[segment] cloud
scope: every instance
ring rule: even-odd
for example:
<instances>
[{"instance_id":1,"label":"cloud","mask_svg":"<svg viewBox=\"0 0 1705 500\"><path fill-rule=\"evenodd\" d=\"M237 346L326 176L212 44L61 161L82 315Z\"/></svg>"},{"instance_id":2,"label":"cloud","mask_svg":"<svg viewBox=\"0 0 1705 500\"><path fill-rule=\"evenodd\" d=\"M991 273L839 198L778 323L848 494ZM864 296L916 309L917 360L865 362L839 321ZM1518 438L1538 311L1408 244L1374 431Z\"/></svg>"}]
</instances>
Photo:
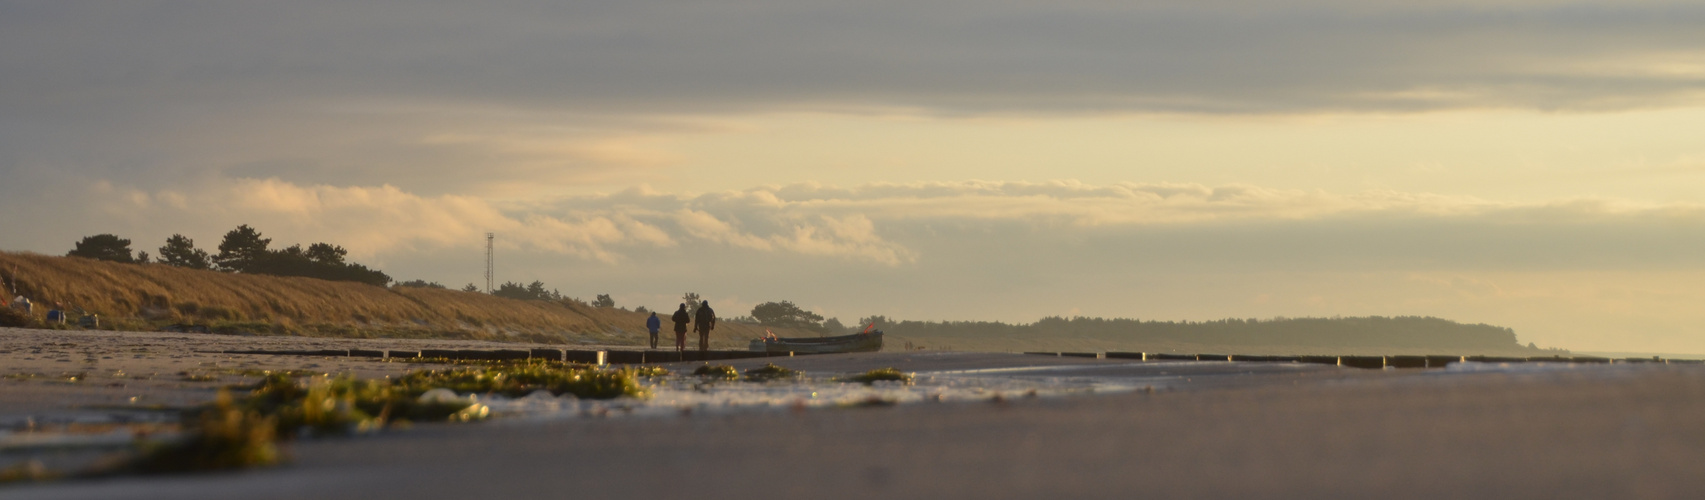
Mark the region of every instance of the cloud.
<instances>
[{"instance_id":1,"label":"cloud","mask_svg":"<svg viewBox=\"0 0 1705 500\"><path fill-rule=\"evenodd\" d=\"M894 266L912 261L916 257L906 248L882 239L871 220L857 215L808 215L779 207L767 212L735 211L726 219L692 208L688 198L652 194L652 208L618 203L632 194L579 199L578 207L523 205L505 208L480 198L456 195L421 196L389 185L362 187L300 185L276 179L209 182L192 189L151 191L99 181L56 198L91 210L80 218L120 221L132 231L214 233L244 223L261 229L280 241L331 241L348 247L356 258L448 248L470 249L483 244L483 233L494 231L505 249L573 256L603 263L623 262L628 252L638 248L663 249L678 247L684 241L766 252L781 252ZM44 227L18 227L15 235L26 236ZM74 239L70 234L54 236L56 241Z\"/></svg>"},{"instance_id":2,"label":"cloud","mask_svg":"<svg viewBox=\"0 0 1705 500\"><path fill-rule=\"evenodd\" d=\"M346 246L357 260L397 276L454 284L479 280L485 231L498 233L500 281L543 281L576 296L613 292L623 304L668 305L683 291L698 291L720 303L748 305L775 299L825 305L817 312L845 318L879 314L918 319L997 319L1022 322L1076 308L1089 315L1182 319L1287 315L1427 314L1514 327L1524 339L1578 346L1617 346L1606 331L1651 345L1698 346L1696 277L1705 272L1705 206L1589 198L1517 202L1387 191L1342 194L1241 185L970 181L838 186L807 183L704 193L666 192L643 186L606 194L509 204L456 195L421 195L392 186L339 187L272 180L217 181L173 190L147 190L107 181L49 184L27 198L7 197L9 207L59 206L61 224L30 217L0 217L0 242L7 248L62 253L80 236L113 231L148 251L173 232L190 235L206 248L236 224L252 224L281 244L327 241Z\"/></svg>"},{"instance_id":3,"label":"cloud","mask_svg":"<svg viewBox=\"0 0 1705 500\"><path fill-rule=\"evenodd\" d=\"M1589 198L1518 202L1380 190L1346 194L1237 185L988 181L889 183L842 187L809 183L704 193L668 193L643 186L614 193L507 204L463 195L421 195L392 186L301 185L276 179L208 182L189 189L150 190L103 181L61 187L77 194L53 196L59 204L88 207L62 216L84 221L69 233L40 238L42 231L62 231L61 226L17 226L19 238L67 241L105 226L159 234L198 231L206 238L242 223L253 225L286 241L330 241L345 245L357 256L394 256L442 250L475 251L482 247L484 232L498 232L501 248L611 264L669 257L669 252L696 252L708 248L894 268L914 268L969 253L1032 254L1032 272L1045 273L1054 266L1108 261L1133 252L1182 268L1217 269L1540 269L1697 267L1696 251L1705 251L1705 238L1693 236L1705 226L1705 206L1688 203L1651 203Z\"/></svg>"},{"instance_id":4,"label":"cloud","mask_svg":"<svg viewBox=\"0 0 1705 500\"><path fill-rule=\"evenodd\" d=\"M1237 184L1220 186L1174 183L1122 183L1095 186L1068 180L1047 182L991 182L987 181L888 183L843 187L807 183L704 194L688 197L618 195L564 201L571 206L597 205L604 199L621 199L663 206L680 202L706 210L748 211L767 210L829 214L857 214L881 221L938 219L1011 220L1057 223L1088 227L1165 225L1300 220L1363 216L1429 218L1461 218L1496 222L1559 222L1597 220L1609 217L1697 218L1705 214L1705 206L1685 203L1638 203L1622 200L1579 198L1530 203L1501 202L1469 197L1381 190L1352 194L1336 194L1319 191L1277 189Z\"/></svg>"},{"instance_id":5,"label":"cloud","mask_svg":"<svg viewBox=\"0 0 1705 500\"><path fill-rule=\"evenodd\" d=\"M9 77L0 105L10 110L59 109L77 97L96 107L136 107L156 103L272 101L291 106L413 99L495 105L511 108L666 114L789 109L916 108L952 113L1176 111L1222 113L1370 110L1403 111L1468 107L1551 109L1627 109L1696 100L1705 76L1697 58L1705 49L1705 8L1691 2L1657 1L1584 3L1555 1L1445 2L1288 1L986 2L883 0L853 3L817 1L637 1L607 4L514 0L499 2L296 2L286 3L113 2L90 5L8 2L0 28L0 67Z\"/></svg>"},{"instance_id":6,"label":"cloud","mask_svg":"<svg viewBox=\"0 0 1705 500\"><path fill-rule=\"evenodd\" d=\"M716 133L747 126L782 126L773 117L922 117L960 126L984 117L1057 118L1154 113L1174 114L1395 114L1450 109L1601 111L1696 106L1704 88L1705 8L1691 2L1355 2L1347 0L973 2L950 0L845 2L760 0L718 1L641 0L616 4L506 0L476 4L440 1L318 2L0 2L0 171L4 173L70 171L155 192L213 179L276 179L299 185L392 186L425 196L452 194L521 199L596 186L690 183L706 158L741 157L715 148L748 147ZM1193 180L1249 179L1245 172L1230 176L1159 176ZM765 174L735 172L740 187ZM712 168L740 169L738 160L721 159ZM1082 166L1068 175L1094 176Z\"/></svg>"}]
</instances>

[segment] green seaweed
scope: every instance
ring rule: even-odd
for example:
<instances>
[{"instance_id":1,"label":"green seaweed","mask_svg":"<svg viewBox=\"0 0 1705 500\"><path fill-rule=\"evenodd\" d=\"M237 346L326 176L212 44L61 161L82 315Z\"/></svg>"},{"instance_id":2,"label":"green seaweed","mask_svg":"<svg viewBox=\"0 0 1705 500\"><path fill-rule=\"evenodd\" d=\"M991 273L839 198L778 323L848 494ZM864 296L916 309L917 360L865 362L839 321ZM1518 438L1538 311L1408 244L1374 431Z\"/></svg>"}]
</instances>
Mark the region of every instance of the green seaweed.
<instances>
[{"instance_id":1,"label":"green seaweed","mask_svg":"<svg viewBox=\"0 0 1705 500\"><path fill-rule=\"evenodd\" d=\"M640 377L661 377L670 375L671 371L659 366L637 366L630 368L632 375Z\"/></svg>"},{"instance_id":2,"label":"green seaweed","mask_svg":"<svg viewBox=\"0 0 1705 500\"><path fill-rule=\"evenodd\" d=\"M727 365L711 365L707 363L694 370L693 375L708 378L719 378L731 380L739 378L740 374L734 367Z\"/></svg>"},{"instance_id":3,"label":"green seaweed","mask_svg":"<svg viewBox=\"0 0 1705 500\"><path fill-rule=\"evenodd\" d=\"M519 397L543 389L554 395L572 394L579 398L598 399L610 399L624 396L642 398L649 395L637 381L639 371L631 369L600 369L583 365L568 365L558 362L531 361L496 364L484 367L469 367L439 370L415 370L393 381L417 395L433 388L446 388L459 393L493 393L511 397Z\"/></svg>"},{"instance_id":4,"label":"green seaweed","mask_svg":"<svg viewBox=\"0 0 1705 500\"><path fill-rule=\"evenodd\" d=\"M847 378L845 381L862 383L869 385L879 381L897 381L906 384L910 384L913 379L911 374L904 373L894 368L890 367L871 370L862 374Z\"/></svg>"},{"instance_id":5,"label":"green seaweed","mask_svg":"<svg viewBox=\"0 0 1705 500\"><path fill-rule=\"evenodd\" d=\"M213 374L205 373L197 373L184 371L179 373L180 379L182 381L195 382L209 382L218 380L218 376Z\"/></svg>"},{"instance_id":6,"label":"green seaweed","mask_svg":"<svg viewBox=\"0 0 1705 500\"><path fill-rule=\"evenodd\" d=\"M47 468L40 460L28 460L0 469L0 484L50 481L58 478L60 474Z\"/></svg>"},{"instance_id":7,"label":"green seaweed","mask_svg":"<svg viewBox=\"0 0 1705 500\"><path fill-rule=\"evenodd\" d=\"M229 389L221 391L216 403L188 412L187 439L175 444L153 446L119 470L143 473L160 473L231 469L273 464L281 459L275 443L281 439L361 433L412 422L464 422L488 418L489 408L470 401L422 401L421 396L429 390L443 388L459 393L499 394L516 398L542 389L556 395L571 394L581 398L647 397L645 389L636 381L639 374L657 372L628 369L612 370L557 362L523 361L459 367L441 370L415 370L396 378L361 380L350 375L301 377L297 371L266 372L254 385L236 387L248 392L240 399L233 397Z\"/></svg>"},{"instance_id":8,"label":"green seaweed","mask_svg":"<svg viewBox=\"0 0 1705 500\"><path fill-rule=\"evenodd\" d=\"M372 431L402 422L463 421L480 420L489 414L484 406L466 402L421 402L418 397L427 390L408 386L385 380L359 380L347 375L335 377L311 377L305 384L284 374L274 374L259 382L244 403L245 407L276 418L280 437L295 437L303 434L318 435L338 435Z\"/></svg>"},{"instance_id":9,"label":"green seaweed","mask_svg":"<svg viewBox=\"0 0 1705 500\"><path fill-rule=\"evenodd\" d=\"M802 376L802 372L775 365L772 363L767 363L763 367L746 370L745 375L746 379L752 381L769 381L783 379L790 379Z\"/></svg>"},{"instance_id":10,"label":"green seaweed","mask_svg":"<svg viewBox=\"0 0 1705 500\"><path fill-rule=\"evenodd\" d=\"M177 443L150 447L137 459L127 464L126 469L142 473L164 473L237 469L275 464L282 459L276 444L276 420L257 411L243 408L235 402L228 391L221 391L215 403L199 412L185 440Z\"/></svg>"}]
</instances>

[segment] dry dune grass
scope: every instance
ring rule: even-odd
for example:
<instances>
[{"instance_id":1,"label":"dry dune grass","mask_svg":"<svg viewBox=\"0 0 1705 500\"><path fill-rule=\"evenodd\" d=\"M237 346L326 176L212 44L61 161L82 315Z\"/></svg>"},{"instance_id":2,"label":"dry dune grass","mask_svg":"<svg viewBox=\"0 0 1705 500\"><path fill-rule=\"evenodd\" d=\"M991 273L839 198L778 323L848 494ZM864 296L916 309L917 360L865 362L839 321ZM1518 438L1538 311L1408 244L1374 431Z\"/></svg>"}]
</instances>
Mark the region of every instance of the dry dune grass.
<instances>
[{"instance_id":1,"label":"dry dune grass","mask_svg":"<svg viewBox=\"0 0 1705 500\"><path fill-rule=\"evenodd\" d=\"M421 288L387 288L306 278L238 274L184 269L161 265L140 265L0 251L0 276L38 304L37 318L55 302L70 310L101 314L104 328L143 330L175 324L203 324L219 332L364 337L425 337L563 343L635 344L644 340L644 314L618 309L594 308L576 301L522 301L454 290ZM763 327L725 322L717 326L715 343L720 347L744 347L746 341L763 335Z\"/></svg>"}]
</instances>

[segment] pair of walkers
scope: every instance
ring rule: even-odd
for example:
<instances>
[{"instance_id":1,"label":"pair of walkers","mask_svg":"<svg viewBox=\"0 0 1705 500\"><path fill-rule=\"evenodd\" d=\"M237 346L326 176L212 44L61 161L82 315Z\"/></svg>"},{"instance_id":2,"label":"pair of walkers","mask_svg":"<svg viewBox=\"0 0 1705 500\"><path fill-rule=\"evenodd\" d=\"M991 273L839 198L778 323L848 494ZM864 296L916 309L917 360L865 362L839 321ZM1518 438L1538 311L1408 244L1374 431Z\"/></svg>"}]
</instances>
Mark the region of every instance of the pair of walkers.
<instances>
[{"instance_id":1,"label":"pair of walkers","mask_svg":"<svg viewBox=\"0 0 1705 500\"><path fill-rule=\"evenodd\" d=\"M679 309L671 316L676 336L676 347L678 351L684 351L686 347L686 336L689 323L693 325L693 331L699 334L699 351L708 351L710 333L715 327L717 319L714 311L707 302L701 302L695 313L688 314L686 303L680 304ZM659 331L661 327L661 322L654 311L647 321L647 327L650 333L651 347L657 348Z\"/></svg>"}]
</instances>

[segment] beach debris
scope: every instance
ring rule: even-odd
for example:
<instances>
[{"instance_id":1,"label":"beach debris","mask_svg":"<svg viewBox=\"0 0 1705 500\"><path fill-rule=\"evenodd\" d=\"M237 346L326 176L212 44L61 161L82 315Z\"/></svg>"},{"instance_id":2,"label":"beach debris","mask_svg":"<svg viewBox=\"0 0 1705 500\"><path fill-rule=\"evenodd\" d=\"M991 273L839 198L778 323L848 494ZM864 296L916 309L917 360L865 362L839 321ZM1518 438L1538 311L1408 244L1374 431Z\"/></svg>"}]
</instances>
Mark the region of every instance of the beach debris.
<instances>
[{"instance_id":1,"label":"beach debris","mask_svg":"<svg viewBox=\"0 0 1705 500\"><path fill-rule=\"evenodd\" d=\"M465 396L457 395L454 391L444 388L434 388L423 393L416 401L429 404L436 403L457 403L472 404L477 402L477 397L472 395Z\"/></svg>"},{"instance_id":2,"label":"beach debris","mask_svg":"<svg viewBox=\"0 0 1705 500\"><path fill-rule=\"evenodd\" d=\"M670 375L671 371L659 366L636 366L629 369L634 376L643 377L661 377Z\"/></svg>"},{"instance_id":3,"label":"beach debris","mask_svg":"<svg viewBox=\"0 0 1705 500\"><path fill-rule=\"evenodd\" d=\"M35 318L29 313L20 309L7 307L5 308L0 308L0 327L25 327L32 326L35 322Z\"/></svg>"},{"instance_id":4,"label":"beach debris","mask_svg":"<svg viewBox=\"0 0 1705 500\"><path fill-rule=\"evenodd\" d=\"M181 381L196 382L209 382L218 380L218 376L213 374L207 373L192 372L186 371L182 371L178 373Z\"/></svg>"},{"instance_id":5,"label":"beach debris","mask_svg":"<svg viewBox=\"0 0 1705 500\"><path fill-rule=\"evenodd\" d=\"M48 481L58 478L60 474L47 468L40 460L28 460L0 469L0 484Z\"/></svg>"},{"instance_id":6,"label":"beach debris","mask_svg":"<svg viewBox=\"0 0 1705 500\"><path fill-rule=\"evenodd\" d=\"M416 370L394 380L393 384L399 384L418 394L432 388L443 387L462 394L472 393L477 394L493 393L513 398L524 396L536 390L546 390L555 395L570 394L582 399L610 399L620 397L646 398L649 394L638 382L639 371L632 369L603 369L587 366L535 360L462 367L443 370Z\"/></svg>"},{"instance_id":7,"label":"beach debris","mask_svg":"<svg viewBox=\"0 0 1705 500\"><path fill-rule=\"evenodd\" d=\"M901 372L895 368L889 367L876 369L845 379L848 382L856 382L871 385L880 381L896 381L905 384L911 384L914 377L910 374Z\"/></svg>"},{"instance_id":8,"label":"beach debris","mask_svg":"<svg viewBox=\"0 0 1705 500\"><path fill-rule=\"evenodd\" d=\"M886 398L876 395L871 395L852 401L840 404L841 407L850 408L869 408L890 407L894 406L898 403L896 399Z\"/></svg>"},{"instance_id":9,"label":"beach debris","mask_svg":"<svg viewBox=\"0 0 1705 500\"><path fill-rule=\"evenodd\" d=\"M732 380L739 378L740 374L734 367L727 365L711 365L707 363L694 370L693 375L706 378L720 378Z\"/></svg>"},{"instance_id":10,"label":"beach debris","mask_svg":"<svg viewBox=\"0 0 1705 500\"><path fill-rule=\"evenodd\" d=\"M647 396L632 370L609 370L554 362L525 361L439 370L415 370L397 378L362 380L348 374L333 376L304 376L291 372L268 372L239 399L223 389L214 404L189 412L184 439L175 442L147 444L136 458L94 475L118 473L163 473L244 468L274 464L283 459L276 445L278 440L363 433L418 422L471 422L491 417L491 407L481 403L481 395L532 400L570 394L578 398L597 399Z\"/></svg>"},{"instance_id":11,"label":"beach debris","mask_svg":"<svg viewBox=\"0 0 1705 500\"><path fill-rule=\"evenodd\" d=\"M186 438L178 442L166 444L150 444L144 453L115 472L164 473L248 468L275 464L282 459L276 443L277 420L256 410L242 408L228 391L221 391L214 404L200 411Z\"/></svg>"},{"instance_id":12,"label":"beach debris","mask_svg":"<svg viewBox=\"0 0 1705 500\"><path fill-rule=\"evenodd\" d=\"M746 380L762 382L783 379L790 379L797 378L802 376L802 372L779 366L772 363L767 363L763 366L758 368L750 369L745 371Z\"/></svg>"}]
</instances>

